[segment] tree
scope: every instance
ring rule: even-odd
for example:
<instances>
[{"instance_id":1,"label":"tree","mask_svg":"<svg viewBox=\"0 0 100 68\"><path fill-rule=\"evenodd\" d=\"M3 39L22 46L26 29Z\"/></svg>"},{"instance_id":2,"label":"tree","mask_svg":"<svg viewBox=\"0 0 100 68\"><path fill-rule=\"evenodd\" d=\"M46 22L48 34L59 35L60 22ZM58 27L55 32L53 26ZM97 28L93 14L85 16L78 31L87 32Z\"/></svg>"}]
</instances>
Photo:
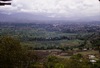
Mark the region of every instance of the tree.
<instances>
[{"instance_id":1,"label":"tree","mask_svg":"<svg viewBox=\"0 0 100 68\"><path fill-rule=\"evenodd\" d=\"M100 54L100 35L98 35L94 38L92 38L90 42L91 42L93 46L97 48Z\"/></svg>"},{"instance_id":2,"label":"tree","mask_svg":"<svg viewBox=\"0 0 100 68\"><path fill-rule=\"evenodd\" d=\"M55 64L55 67L53 68L64 68L64 65L59 63Z\"/></svg>"},{"instance_id":3,"label":"tree","mask_svg":"<svg viewBox=\"0 0 100 68\"><path fill-rule=\"evenodd\" d=\"M55 65L57 66L59 65L56 65L58 62L58 58L55 56L48 56L47 60L44 64L45 68L55 68Z\"/></svg>"},{"instance_id":4,"label":"tree","mask_svg":"<svg viewBox=\"0 0 100 68\"><path fill-rule=\"evenodd\" d=\"M36 61L37 57L36 59L36 55L34 55L33 51L29 51L21 46L20 42L17 40L11 37L7 37L9 36L0 38L0 68L24 68L29 67L30 64Z\"/></svg>"},{"instance_id":5,"label":"tree","mask_svg":"<svg viewBox=\"0 0 100 68\"><path fill-rule=\"evenodd\" d=\"M32 50L28 50L21 46L20 42L17 40L11 37L3 37L1 38L0 39L0 68L26 68L30 67L31 64L35 64L36 61L37 63L38 58L34 51Z\"/></svg>"},{"instance_id":6,"label":"tree","mask_svg":"<svg viewBox=\"0 0 100 68\"><path fill-rule=\"evenodd\" d=\"M0 68L13 68L18 67L19 68L23 65L25 56L25 53L24 53L19 41L18 41L11 37L2 37L0 40Z\"/></svg>"}]
</instances>

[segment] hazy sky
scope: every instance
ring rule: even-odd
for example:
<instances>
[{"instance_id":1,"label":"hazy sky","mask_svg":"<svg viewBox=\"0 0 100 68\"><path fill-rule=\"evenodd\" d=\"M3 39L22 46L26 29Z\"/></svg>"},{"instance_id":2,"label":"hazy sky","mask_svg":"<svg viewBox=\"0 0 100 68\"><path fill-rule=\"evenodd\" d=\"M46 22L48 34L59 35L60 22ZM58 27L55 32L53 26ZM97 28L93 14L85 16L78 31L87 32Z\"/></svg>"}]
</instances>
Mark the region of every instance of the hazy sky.
<instances>
[{"instance_id":1,"label":"hazy sky","mask_svg":"<svg viewBox=\"0 0 100 68\"><path fill-rule=\"evenodd\" d=\"M0 13L8 14L9 15L13 13L21 13L25 12L24 13L36 14L40 15L38 14L43 14L48 17L53 18L64 18L62 17L67 18L74 18L74 17L78 18L93 17L100 18L100 2L97 0L12 0L12 5L10 6L0 6Z\"/></svg>"}]
</instances>

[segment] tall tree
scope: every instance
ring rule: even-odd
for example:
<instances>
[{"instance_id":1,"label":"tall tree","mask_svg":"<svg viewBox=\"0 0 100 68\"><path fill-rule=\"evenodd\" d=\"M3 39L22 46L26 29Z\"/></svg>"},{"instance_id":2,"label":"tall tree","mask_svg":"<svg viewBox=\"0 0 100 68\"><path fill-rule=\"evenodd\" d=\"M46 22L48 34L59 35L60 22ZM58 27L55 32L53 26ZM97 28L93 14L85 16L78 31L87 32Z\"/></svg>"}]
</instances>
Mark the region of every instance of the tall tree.
<instances>
[{"instance_id":1,"label":"tall tree","mask_svg":"<svg viewBox=\"0 0 100 68\"><path fill-rule=\"evenodd\" d=\"M0 68L12 68L19 67L20 68L20 67L22 63L24 54L21 46L19 41L16 40L10 37L2 37L0 40Z\"/></svg>"}]
</instances>

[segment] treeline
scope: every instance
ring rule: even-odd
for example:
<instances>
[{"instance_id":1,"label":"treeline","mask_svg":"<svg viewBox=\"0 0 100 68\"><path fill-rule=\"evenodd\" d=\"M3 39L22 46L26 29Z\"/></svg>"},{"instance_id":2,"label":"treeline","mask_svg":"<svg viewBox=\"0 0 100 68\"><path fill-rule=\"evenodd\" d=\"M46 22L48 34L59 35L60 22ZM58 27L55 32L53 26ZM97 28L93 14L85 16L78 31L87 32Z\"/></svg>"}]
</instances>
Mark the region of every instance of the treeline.
<instances>
[{"instance_id":1,"label":"treeline","mask_svg":"<svg viewBox=\"0 0 100 68\"><path fill-rule=\"evenodd\" d=\"M71 38L69 38L66 36L60 36L62 37L58 37L48 38L41 38L43 37L37 38L29 38L28 41L53 41L62 40L66 40L64 39L68 40L71 40Z\"/></svg>"}]
</instances>

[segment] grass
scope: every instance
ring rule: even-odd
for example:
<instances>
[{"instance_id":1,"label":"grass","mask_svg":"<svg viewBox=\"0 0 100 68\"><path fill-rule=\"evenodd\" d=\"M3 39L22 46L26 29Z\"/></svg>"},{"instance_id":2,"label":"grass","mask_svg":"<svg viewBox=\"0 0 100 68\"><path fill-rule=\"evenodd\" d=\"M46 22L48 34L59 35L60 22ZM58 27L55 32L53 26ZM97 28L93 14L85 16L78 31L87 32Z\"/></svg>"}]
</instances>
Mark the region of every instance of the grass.
<instances>
[{"instance_id":1,"label":"grass","mask_svg":"<svg viewBox=\"0 0 100 68\"><path fill-rule=\"evenodd\" d=\"M90 50L89 51L77 52L76 54L88 55L91 54L99 54L99 52L98 51Z\"/></svg>"},{"instance_id":2,"label":"grass","mask_svg":"<svg viewBox=\"0 0 100 68\"><path fill-rule=\"evenodd\" d=\"M54 47L52 48L56 47L60 47L63 48L61 47L65 48L64 47L77 46L83 41L79 40L59 40L57 41L33 41L21 42L22 45L25 46L36 48L41 48L42 47L46 49L48 47Z\"/></svg>"}]
</instances>

